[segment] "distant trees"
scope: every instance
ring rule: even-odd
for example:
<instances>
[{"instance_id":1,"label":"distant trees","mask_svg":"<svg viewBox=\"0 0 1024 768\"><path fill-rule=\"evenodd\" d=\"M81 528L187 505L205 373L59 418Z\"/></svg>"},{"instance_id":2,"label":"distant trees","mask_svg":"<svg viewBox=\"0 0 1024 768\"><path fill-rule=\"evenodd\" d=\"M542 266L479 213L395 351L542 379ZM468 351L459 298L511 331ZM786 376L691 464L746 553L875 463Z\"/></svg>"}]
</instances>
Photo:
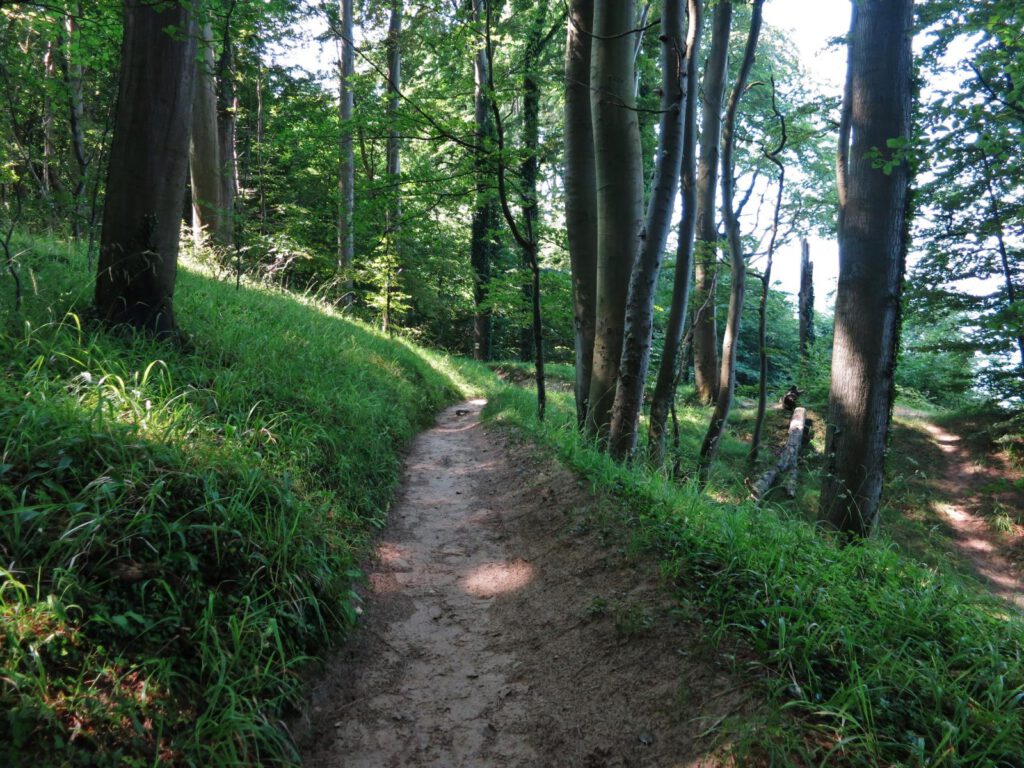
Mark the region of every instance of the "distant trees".
<instances>
[{"instance_id":1,"label":"distant trees","mask_svg":"<svg viewBox=\"0 0 1024 768\"><path fill-rule=\"evenodd\" d=\"M853 4L850 36L848 72L837 159L840 199L839 224L840 270L836 301L831 384L826 440L826 471L821 488L820 517L839 532L867 536L876 528L883 481L885 445L889 425L906 242L910 139L912 0L867 0Z\"/></svg>"},{"instance_id":2,"label":"distant trees","mask_svg":"<svg viewBox=\"0 0 1024 768\"><path fill-rule=\"evenodd\" d=\"M192 34L189 4L169 4L157 7L142 0L126 0L119 91L107 180L95 298L98 314L107 324L125 324L165 337L177 335L173 304L182 209L188 163L195 68L196 37Z\"/></svg>"}]
</instances>

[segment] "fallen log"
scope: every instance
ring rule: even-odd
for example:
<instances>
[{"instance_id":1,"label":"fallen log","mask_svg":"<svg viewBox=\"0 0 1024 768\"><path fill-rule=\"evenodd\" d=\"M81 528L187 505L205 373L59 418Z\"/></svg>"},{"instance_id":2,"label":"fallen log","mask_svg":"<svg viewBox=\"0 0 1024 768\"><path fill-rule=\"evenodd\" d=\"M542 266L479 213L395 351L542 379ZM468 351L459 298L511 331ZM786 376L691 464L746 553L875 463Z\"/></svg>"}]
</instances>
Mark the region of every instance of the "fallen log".
<instances>
[{"instance_id":1,"label":"fallen log","mask_svg":"<svg viewBox=\"0 0 1024 768\"><path fill-rule=\"evenodd\" d=\"M786 484L787 494L793 499L796 494L797 461L804 441L806 426L806 409L800 406L794 410L789 426L787 442L776 463L757 480L751 487L751 496L756 500L761 499L771 488L779 476L786 472L791 471Z\"/></svg>"}]
</instances>

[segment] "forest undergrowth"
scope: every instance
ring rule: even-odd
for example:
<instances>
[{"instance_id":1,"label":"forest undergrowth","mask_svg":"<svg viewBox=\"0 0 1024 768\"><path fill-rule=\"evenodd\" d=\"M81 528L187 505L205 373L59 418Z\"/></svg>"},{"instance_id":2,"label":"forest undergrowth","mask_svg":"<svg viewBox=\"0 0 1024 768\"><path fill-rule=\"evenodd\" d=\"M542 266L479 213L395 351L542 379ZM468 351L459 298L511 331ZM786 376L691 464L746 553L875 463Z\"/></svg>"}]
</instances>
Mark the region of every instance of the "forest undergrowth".
<instances>
[{"instance_id":1,"label":"forest undergrowth","mask_svg":"<svg viewBox=\"0 0 1024 768\"><path fill-rule=\"evenodd\" d=\"M179 348L101 331L89 318L92 270L82 254L52 241L18 241L27 288L23 311L14 313L6 283L2 302L0 422L0 766L264 765L292 762L296 754L281 720L304 696L298 672L310 655L344 638L360 611L355 588L368 536L383 523L398 478L404 443L468 386L446 358L388 338L311 300L217 281L190 265L180 271L176 305L187 339Z\"/></svg>"}]
</instances>

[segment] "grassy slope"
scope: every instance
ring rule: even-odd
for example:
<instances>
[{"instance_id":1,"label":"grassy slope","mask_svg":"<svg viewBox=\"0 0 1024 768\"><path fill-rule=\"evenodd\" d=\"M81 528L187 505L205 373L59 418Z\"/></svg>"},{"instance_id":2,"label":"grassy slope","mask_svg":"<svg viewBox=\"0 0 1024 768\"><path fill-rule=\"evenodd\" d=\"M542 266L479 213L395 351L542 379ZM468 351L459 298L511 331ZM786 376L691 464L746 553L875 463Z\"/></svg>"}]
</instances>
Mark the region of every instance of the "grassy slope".
<instances>
[{"instance_id":1,"label":"grassy slope","mask_svg":"<svg viewBox=\"0 0 1024 768\"><path fill-rule=\"evenodd\" d=\"M742 486L728 470L718 470L716 485L706 497L666 481L660 474L617 466L578 437L570 395L554 395L547 424L539 427L533 418L532 392L505 390L492 399L487 412L494 421L507 424L545 445L599 490L615 494L621 502L621 523L632 528L637 545L651 549L661 560L664 575L682 600L703 616L711 636L741 641L752 678L766 677L780 712L796 713L800 719L757 724L749 731L740 764L896 766L1022 766L1024 751L1024 622L1003 604L943 567L928 567L906 558L886 539L840 549L796 512L789 514L771 505L761 509L740 501ZM704 425L698 413L680 413L685 440ZM733 438L723 448L733 462L742 467L743 445Z\"/></svg>"},{"instance_id":2,"label":"grassy slope","mask_svg":"<svg viewBox=\"0 0 1024 768\"><path fill-rule=\"evenodd\" d=\"M190 270L180 274L176 307L190 339L183 350L99 332L66 311L82 313L88 303L89 270L81 258L57 246L26 241L22 272L30 292L22 316L11 312L9 283L3 282L0 393L0 765L270 764L288 758L292 748L278 719L299 696L297 670L305 657L340 636L354 621L358 603L353 588L369 531L384 519L406 440L459 392L458 374L445 359L388 339L312 303L271 292L235 288Z\"/></svg>"}]
</instances>

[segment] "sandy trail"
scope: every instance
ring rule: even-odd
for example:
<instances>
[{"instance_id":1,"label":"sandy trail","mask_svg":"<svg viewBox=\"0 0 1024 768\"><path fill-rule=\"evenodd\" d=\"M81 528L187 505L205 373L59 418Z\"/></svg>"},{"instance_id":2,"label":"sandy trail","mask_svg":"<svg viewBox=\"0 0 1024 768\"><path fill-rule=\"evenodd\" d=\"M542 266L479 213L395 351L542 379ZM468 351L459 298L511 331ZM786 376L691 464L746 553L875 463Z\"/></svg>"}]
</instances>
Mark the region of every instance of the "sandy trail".
<instances>
[{"instance_id":1,"label":"sandy trail","mask_svg":"<svg viewBox=\"0 0 1024 768\"><path fill-rule=\"evenodd\" d=\"M992 502L993 492L985 490L985 485L1009 471L1004 467L981 467L973 454L965 447L962 438L935 424L925 423L924 427L943 454L945 461L944 471L935 483L949 503L937 504L937 510L951 530L956 547L970 560L975 570L990 586L993 593L1024 609L1024 578L1019 567L1008 556L1015 542L1020 540L1021 532L1016 525L1012 534L1000 534L992 530L981 510L986 501ZM1010 493L1006 503L1019 507L1021 500L1018 494Z\"/></svg>"},{"instance_id":2,"label":"sandy trail","mask_svg":"<svg viewBox=\"0 0 1024 768\"><path fill-rule=\"evenodd\" d=\"M406 463L405 479L369 576L364 625L343 655L327 664L313 690L304 743L304 765L345 768L539 766L719 766L714 750L732 716L743 717L755 707L750 688L728 671L731 662L699 644L699 626L677 606L667 603L650 571L621 552L621 535L601 523L600 505L565 471L535 462L524 448L509 447L478 423L483 401L472 401L444 410L435 427L415 439Z\"/></svg>"}]
</instances>

